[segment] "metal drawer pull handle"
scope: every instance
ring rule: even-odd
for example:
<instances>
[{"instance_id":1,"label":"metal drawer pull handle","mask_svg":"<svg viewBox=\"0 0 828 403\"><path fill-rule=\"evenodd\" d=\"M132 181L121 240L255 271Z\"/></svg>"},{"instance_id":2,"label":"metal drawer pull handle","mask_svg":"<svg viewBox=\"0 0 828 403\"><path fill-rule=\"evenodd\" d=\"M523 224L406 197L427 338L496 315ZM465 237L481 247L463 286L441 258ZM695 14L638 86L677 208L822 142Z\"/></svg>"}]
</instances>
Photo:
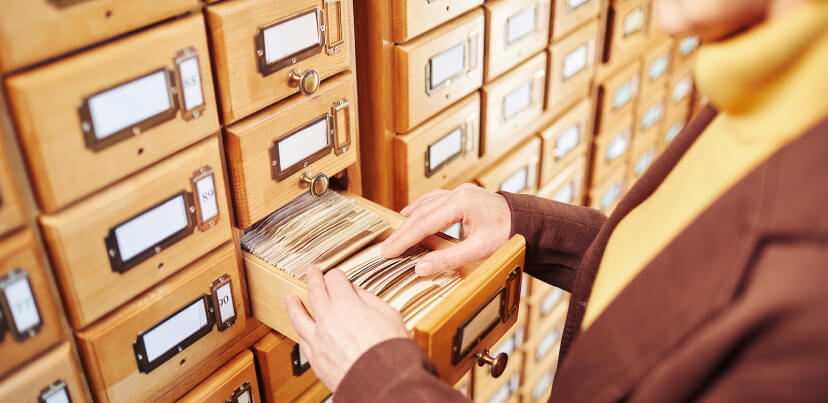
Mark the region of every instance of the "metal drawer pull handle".
<instances>
[{"instance_id":1,"label":"metal drawer pull handle","mask_svg":"<svg viewBox=\"0 0 828 403\"><path fill-rule=\"evenodd\" d=\"M489 365L491 370L491 374L495 379L502 375L506 368L508 361L508 353L502 352L494 357L491 356L489 349L485 349L480 353L476 353L478 367L479 366Z\"/></svg>"},{"instance_id":2,"label":"metal drawer pull handle","mask_svg":"<svg viewBox=\"0 0 828 403\"><path fill-rule=\"evenodd\" d=\"M289 82L290 86L299 88L302 94L308 96L313 94L318 90L321 80L319 74L316 70L307 70L303 73L298 69L293 69L289 75Z\"/></svg>"},{"instance_id":3,"label":"metal drawer pull handle","mask_svg":"<svg viewBox=\"0 0 828 403\"><path fill-rule=\"evenodd\" d=\"M301 177L300 182L303 187L308 187L310 192L311 196L315 197L319 197L327 191L329 184L329 177L322 173L316 174L318 175L314 175L309 171L305 171Z\"/></svg>"}]
</instances>

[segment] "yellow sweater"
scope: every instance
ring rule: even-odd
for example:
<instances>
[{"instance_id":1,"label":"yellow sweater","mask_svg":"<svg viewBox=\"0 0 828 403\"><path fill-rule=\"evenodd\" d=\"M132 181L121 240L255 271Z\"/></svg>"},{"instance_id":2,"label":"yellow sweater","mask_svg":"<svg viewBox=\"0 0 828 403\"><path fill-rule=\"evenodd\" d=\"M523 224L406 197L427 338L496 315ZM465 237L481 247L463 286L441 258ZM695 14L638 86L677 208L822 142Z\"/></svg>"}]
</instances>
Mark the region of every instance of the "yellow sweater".
<instances>
[{"instance_id":1,"label":"yellow sweater","mask_svg":"<svg viewBox=\"0 0 828 403\"><path fill-rule=\"evenodd\" d=\"M759 25L733 38L705 45L699 50L695 74L697 86L721 112L700 136L652 195L623 218L609 239L584 316L583 329L587 328L635 276L670 242L711 204L773 153L828 115L828 1L814 1L800 6L780 17Z\"/></svg>"}]
</instances>

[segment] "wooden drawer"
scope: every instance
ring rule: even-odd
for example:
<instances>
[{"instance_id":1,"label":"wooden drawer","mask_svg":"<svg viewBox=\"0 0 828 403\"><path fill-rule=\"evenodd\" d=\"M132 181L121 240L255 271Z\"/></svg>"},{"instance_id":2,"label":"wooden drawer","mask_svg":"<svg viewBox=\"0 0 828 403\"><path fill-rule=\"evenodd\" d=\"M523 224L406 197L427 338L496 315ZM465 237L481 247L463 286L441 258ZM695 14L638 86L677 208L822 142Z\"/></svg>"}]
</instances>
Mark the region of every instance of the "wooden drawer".
<instances>
[{"instance_id":1,"label":"wooden drawer","mask_svg":"<svg viewBox=\"0 0 828 403\"><path fill-rule=\"evenodd\" d=\"M556 43L549 48L550 55L549 62L549 77L546 104L548 109L554 111L554 114L564 111L574 103L589 96L591 84L594 75L599 27L596 21L586 25Z\"/></svg>"},{"instance_id":2,"label":"wooden drawer","mask_svg":"<svg viewBox=\"0 0 828 403\"><path fill-rule=\"evenodd\" d=\"M311 98L297 95L264 110L226 129L225 144L233 193L236 222L237 227L245 228L264 217L308 190L302 179L303 175L315 176L321 174L331 177L357 162L356 100L353 75L347 72L324 82L315 96Z\"/></svg>"},{"instance_id":3,"label":"wooden drawer","mask_svg":"<svg viewBox=\"0 0 828 403\"><path fill-rule=\"evenodd\" d=\"M475 92L408 133L393 137L394 156L394 176L395 208L399 210L420 196L432 190L446 186L478 163L480 130L480 93Z\"/></svg>"},{"instance_id":4,"label":"wooden drawer","mask_svg":"<svg viewBox=\"0 0 828 403\"><path fill-rule=\"evenodd\" d=\"M590 100L582 100L563 115L559 117L540 133L542 140L542 160L540 176L540 185L544 186L557 176L565 166L569 165L574 161L584 156L588 151L591 140L591 123L592 109Z\"/></svg>"},{"instance_id":5,"label":"wooden drawer","mask_svg":"<svg viewBox=\"0 0 828 403\"><path fill-rule=\"evenodd\" d=\"M473 370L474 374L474 397L481 397L481 393L486 390L493 392L506 381L514 371L523 372L524 352L522 348L527 337L528 311L520 308L517 322L514 327L497 342L491 349L493 358L502 353L506 353L508 356L507 366L503 374L497 378L492 377L490 367L485 367L475 366ZM483 399L483 401L488 401L488 399Z\"/></svg>"},{"instance_id":6,"label":"wooden drawer","mask_svg":"<svg viewBox=\"0 0 828 403\"><path fill-rule=\"evenodd\" d=\"M482 187L492 191L506 191L512 193L520 193L533 194L537 191L538 175L540 160L540 139L534 137L519 147L513 150L502 159L480 175L475 181Z\"/></svg>"},{"instance_id":7,"label":"wooden drawer","mask_svg":"<svg viewBox=\"0 0 828 403\"><path fill-rule=\"evenodd\" d=\"M556 362L552 367L543 369L543 371L539 373L526 373L526 379L521 390L521 403L546 403L548 400L551 392L552 386L556 372L557 364Z\"/></svg>"},{"instance_id":8,"label":"wooden drawer","mask_svg":"<svg viewBox=\"0 0 828 403\"><path fill-rule=\"evenodd\" d=\"M685 66L675 69L670 78L668 95L669 95L671 105L677 105L686 104L686 108L689 113L694 87L693 72L690 66Z\"/></svg>"},{"instance_id":9,"label":"wooden drawer","mask_svg":"<svg viewBox=\"0 0 828 403\"><path fill-rule=\"evenodd\" d=\"M633 62L600 83L598 89L598 97L597 114L595 126L595 133L599 133L605 130L603 126L617 126L624 115L635 113L634 112L640 89L641 63L637 62Z\"/></svg>"},{"instance_id":10,"label":"wooden drawer","mask_svg":"<svg viewBox=\"0 0 828 403\"><path fill-rule=\"evenodd\" d=\"M80 370L74 357L69 343L64 342L49 352L35 360L31 360L23 367L0 382L0 401L7 402L23 402L27 403L58 402L84 403L88 401Z\"/></svg>"},{"instance_id":11,"label":"wooden drawer","mask_svg":"<svg viewBox=\"0 0 828 403\"><path fill-rule=\"evenodd\" d=\"M557 311L562 309L565 313L568 308L568 293L561 289L536 279L533 286L537 285L536 289L530 299L528 320L529 324L529 332L528 337L532 338L535 333L546 327L543 325L553 319L557 315Z\"/></svg>"},{"instance_id":12,"label":"wooden drawer","mask_svg":"<svg viewBox=\"0 0 828 403\"><path fill-rule=\"evenodd\" d=\"M593 153L592 177L599 180L605 177L615 170L624 168L628 161L633 138L634 124L632 114L628 114L618 118L612 128L608 128L595 138Z\"/></svg>"},{"instance_id":13,"label":"wooden drawer","mask_svg":"<svg viewBox=\"0 0 828 403\"><path fill-rule=\"evenodd\" d=\"M503 375L490 384L475 391L475 401L479 402L500 403L520 403L520 387L524 371L519 367L513 367L505 371Z\"/></svg>"},{"instance_id":14,"label":"wooden drawer","mask_svg":"<svg viewBox=\"0 0 828 403\"><path fill-rule=\"evenodd\" d=\"M4 11L0 16L0 71L7 72L75 50L191 10L198 6L198 0L171 0L140 2L125 0L89 0L81 4L75 4L71 1L55 0L1 0L0 6Z\"/></svg>"},{"instance_id":15,"label":"wooden drawer","mask_svg":"<svg viewBox=\"0 0 828 403\"><path fill-rule=\"evenodd\" d=\"M580 26L590 20L597 19L602 7L600 0L562 0L560 1L555 1L552 16L551 43L556 42L570 33Z\"/></svg>"},{"instance_id":16,"label":"wooden drawer","mask_svg":"<svg viewBox=\"0 0 828 403\"><path fill-rule=\"evenodd\" d=\"M41 216L40 220L66 303L69 318L75 330L84 327L231 238L230 223L224 175L217 137L212 137L58 214Z\"/></svg>"},{"instance_id":17,"label":"wooden drawer","mask_svg":"<svg viewBox=\"0 0 828 403\"><path fill-rule=\"evenodd\" d=\"M313 84L351 67L352 28L351 0L298 0L292 1L270 0L247 0L224 2L209 6L206 13L211 35L212 47L224 123L231 123L296 92L311 95L316 91Z\"/></svg>"},{"instance_id":18,"label":"wooden drawer","mask_svg":"<svg viewBox=\"0 0 828 403\"><path fill-rule=\"evenodd\" d=\"M637 117L637 126L635 130L635 136L653 138L657 137L658 133L663 131L664 120L667 106L666 95L666 89L662 89L654 93L648 98L641 100L637 106L636 119Z\"/></svg>"},{"instance_id":19,"label":"wooden drawer","mask_svg":"<svg viewBox=\"0 0 828 403\"><path fill-rule=\"evenodd\" d=\"M551 0L497 0L487 2L484 7L486 14L486 56L485 79L488 82L499 76L545 48L549 40L550 8Z\"/></svg>"},{"instance_id":20,"label":"wooden drawer","mask_svg":"<svg viewBox=\"0 0 828 403\"><path fill-rule=\"evenodd\" d=\"M484 17L482 9L477 9L434 30L414 40L394 47L394 130L399 133L407 132L441 110L461 99L480 87L483 81L484 39Z\"/></svg>"},{"instance_id":21,"label":"wooden drawer","mask_svg":"<svg viewBox=\"0 0 828 403\"><path fill-rule=\"evenodd\" d=\"M201 15L178 20L34 70L16 75L6 80L8 94L41 208L46 212L52 212L137 171L217 131L218 125L204 26Z\"/></svg>"},{"instance_id":22,"label":"wooden drawer","mask_svg":"<svg viewBox=\"0 0 828 403\"><path fill-rule=\"evenodd\" d=\"M255 356L262 382L263 397L265 402L292 402L318 381L308 363L301 353L297 343L276 332L270 332L252 347Z\"/></svg>"},{"instance_id":23,"label":"wooden drawer","mask_svg":"<svg viewBox=\"0 0 828 403\"><path fill-rule=\"evenodd\" d=\"M610 7L607 30L608 51L604 56L604 61L615 64L623 62L635 55L639 54L645 49L649 36L652 5L652 0L629 0L627 1L615 1Z\"/></svg>"},{"instance_id":24,"label":"wooden drawer","mask_svg":"<svg viewBox=\"0 0 828 403\"><path fill-rule=\"evenodd\" d=\"M0 376L4 375L16 367L30 361L36 356L65 338L57 306L50 291L51 289L32 232L27 229L9 236L0 241L0 358Z\"/></svg>"},{"instance_id":25,"label":"wooden drawer","mask_svg":"<svg viewBox=\"0 0 828 403\"><path fill-rule=\"evenodd\" d=\"M682 130L688 122L689 110L689 105L686 103L682 103L677 105L671 104L668 100L668 105L665 117L665 121L663 126L663 130L658 137L659 150L663 151L666 147Z\"/></svg>"},{"instance_id":26,"label":"wooden drawer","mask_svg":"<svg viewBox=\"0 0 828 403\"><path fill-rule=\"evenodd\" d=\"M293 403L332 403L332 394L323 383L317 382L299 396Z\"/></svg>"},{"instance_id":27,"label":"wooden drawer","mask_svg":"<svg viewBox=\"0 0 828 403\"><path fill-rule=\"evenodd\" d=\"M608 216L620 200L624 195L628 187L626 179L626 167L622 166L611 172L601 181L596 181L593 176L593 184L590 190L589 197L589 206L600 210Z\"/></svg>"},{"instance_id":28,"label":"wooden drawer","mask_svg":"<svg viewBox=\"0 0 828 403\"><path fill-rule=\"evenodd\" d=\"M8 157L6 148L0 145L0 236L4 235L12 230L22 226L24 222L23 208L20 197L19 191L14 182L13 175L11 168L11 163ZM4 135L1 131L0 135Z\"/></svg>"},{"instance_id":29,"label":"wooden drawer","mask_svg":"<svg viewBox=\"0 0 828 403\"><path fill-rule=\"evenodd\" d=\"M465 398L472 399L472 371L468 371L454 386L454 389L461 393Z\"/></svg>"},{"instance_id":30,"label":"wooden drawer","mask_svg":"<svg viewBox=\"0 0 828 403\"><path fill-rule=\"evenodd\" d=\"M643 74L641 84L641 94L642 98L650 98L655 93L663 92L667 85L673 65L672 57L673 47L673 40L669 39L661 42L656 46L647 51L644 55L643 62Z\"/></svg>"},{"instance_id":31,"label":"wooden drawer","mask_svg":"<svg viewBox=\"0 0 828 403\"><path fill-rule=\"evenodd\" d=\"M197 403L223 403L230 402L234 403L255 402L261 396L258 385L256 369L252 353L248 349L244 351L220 368L213 374L194 389L182 397L178 402Z\"/></svg>"},{"instance_id":32,"label":"wooden drawer","mask_svg":"<svg viewBox=\"0 0 828 403\"><path fill-rule=\"evenodd\" d=\"M539 322L535 322L532 328L531 334L525 346L525 372L528 374L535 374L541 372L545 369L554 366L557 361L560 344L563 328L568 306L568 298L564 297L555 307L552 311Z\"/></svg>"},{"instance_id":33,"label":"wooden drawer","mask_svg":"<svg viewBox=\"0 0 828 403\"><path fill-rule=\"evenodd\" d=\"M587 155L582 155L581 157L573 161L568 165L561 168L557 175L547 184L542 187L538 192L538 196L564 203L579 205L583 205L587 162Z\"/></svg>"},{"instance_id":34,"label":"wooden drawer","mask_svg":"<svg viewBox=\"0 0 828 403\"><path fill-rule=\"evenodd\" d=\"M234 247L227 243L194 263L168 280L132 301L86 330L76 333L94 395L98 401L154 401L189 374L207 365L219 365L213 360L245 333L246 315L242 293L242 280Z\"/></svg>"},{"instance_id":35,"label":"wooden drawer","mask_svg":"<svg viewBox=\"0 0 828 403\"><path fill-rule=\"evenodd\" d=\"M674 66L679 67L687 65L691 66L697 52L699 45L699 38L696 36L691 36L689 37L685 37L675 40L675 44L672 56Z\"/></svg>"},{"instance_id":36,"label":"wooden drawer","mask_svg":"<svg viewBox=\"0 0 828 403\"><path fill-rule=\"evenodd\" d=\"M403 43L468 11L482 4L484 0L430 0L426 1L416 0L395 0L390 2L392 7L392 38L395 43Z\"/></svg>"},{"instance_id":37,"label":"wooden drawer","mask_svg":"<svg viewBox=\"0 0 828 403\"><path fill-rule=\"evenodd\" d=\"M637 134L633 144L630 157L630 161L627 167L627 182L631 185L641 176L657 157L659 153L659 147L658 140L660 132L653 132L643 135Z\"/></svg>"},{"instance_id":38,"label":"wooden drawer","mask_svg":"<svg viewBox=\"0 0 828 403\"><path fill-rule=\"evenodd\" d=\"M544 106L546 79L546 67L547 54L545 50L522 65L496 80L484 86L482 92L482 115L481 155L511 148L533 133L524 129L543 114Z\"/></svg>"},{"instance_id":39,"label":"wooden drawer","mask_svg":"<svg viewBox=\"0 0 828 403\"><path fill-rule=\"evenodd\" d=\"M525 251L523 237L515 236L497 252L475 268L471 265L462 266L458 272L462 278L459 284L425 315L412 325L411 335L433 361L439 377L453 386L476 362L475 354L493 345L517 320L520 286L519 280ZM298 295L307 306L307 286L305 282L271 265L253 254L243 252L251 302L254 317L293 340L298 338L288 318L284 304L284 297L288 294ZM358 205L376 213L388 222L392 228L396 228L404 221L401 215L362 198L346 193L341 193ZM467 323L479 323L488 319L492 325L475 337L463 339ZM445 238L430 235L420 244L428 249L444 248L455 244ZM501 304L496 318L488 316L494 312L491 308L498 301L508 301ZM389 230L373 241L375 245L389 235Z\"/></svg>"}]
</instances>

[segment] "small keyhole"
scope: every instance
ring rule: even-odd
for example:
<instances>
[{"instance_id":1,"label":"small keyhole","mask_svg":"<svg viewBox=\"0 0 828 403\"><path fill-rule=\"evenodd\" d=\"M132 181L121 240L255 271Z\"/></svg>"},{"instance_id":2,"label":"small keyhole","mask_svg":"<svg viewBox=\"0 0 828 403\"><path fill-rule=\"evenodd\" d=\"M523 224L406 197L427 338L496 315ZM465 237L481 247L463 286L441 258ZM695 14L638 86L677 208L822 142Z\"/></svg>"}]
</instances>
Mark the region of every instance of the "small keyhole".
<instances>
[{"instance_id":1,"label":"small keyhole","mask_svg":"<svg viewBox=\"0 0 828 403\"><path fill-rule=\"evenodd\" d=\"M159 263L157 267L158 267L159 270L163 268L164 267L164 263L162 262L160 263Z\"/></svg>"},{"instance_id":2,"label":"small keyhole","mask_svg":"<svg viewBox=\"0 0 828 403\"><path fill-rule=\"evenodd\" d=\"M446 7L446 8L447 13L450 9L450 7L448 4Z\"/></svg>"},{"instance_id":3,"label":"small keyhole","mask_svg":"<svg viewBox=\"0 0 828 403\"><path fill-rule=\"evenodd\" d=\"M185 364L186 360L187 359L182 359L180 362L180 366L183 366Z\"/></svg>"},{"instance_id":4,"label":"small keyhole","mask_svg":"<svg viewBox=\"0 0 828 403\"><path fill-rule=\"evenodd\" d=\"M112 16L112 12L111 10L107 10L105 13L105 17L108 18L110 18Z\"/></svg>"},{"instance_id":5,"label":"small keyhole","mask_svg":"<svg viewBox=\"0 0 828 403\"><path fill-rule=\"evenodd\" d=\"M141 155L144 151L144 149L143 148L139 148L137 152L138 155Z\"/></svg>"}]
</instances>

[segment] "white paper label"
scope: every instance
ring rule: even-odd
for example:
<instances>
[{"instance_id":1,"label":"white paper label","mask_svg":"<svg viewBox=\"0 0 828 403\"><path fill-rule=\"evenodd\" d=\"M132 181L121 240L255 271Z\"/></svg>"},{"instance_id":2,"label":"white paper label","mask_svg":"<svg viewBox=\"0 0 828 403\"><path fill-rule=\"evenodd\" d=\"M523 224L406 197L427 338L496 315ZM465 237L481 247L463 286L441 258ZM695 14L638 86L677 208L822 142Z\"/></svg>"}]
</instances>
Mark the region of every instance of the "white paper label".
<instances>
[{"instance_id":1,"label":"white paper label","mask_svg":"<svg viewBox=\"0 0 828 403\"><path fill-rule=\"evenodd\" d=\"M501 183L499 190L512 193L519 193L527 187L528 181L528 165L527 167L523 167L514 173Z\"/></svg>"},{"instance_id":2,"label":"white paper label","mask_svg":"<svg viewBox=\"0 0 828 403\"><path fill-rule=\"evenodd\" d=\"M681 131L684 126L685 123L683 121L677 123L670 127L665 136L665 143L669 143L673 141L673 140Z\"/></svg>"},{"instance_id":3,"label":"white paper label","mask_svg":"<svg viewBox=\"0 0 828 403\"><path fill-rule=\"evenodd\" d=\"M646 12L644 7L640 7L633 10L624 17L623 27L623 31L624 37L628 36L642 29L645 22Z\"/></svg>"},{"instance_id":4,"label":"white paper label","mask_svg":"<svg viewBox=\"0 0 828 403\"><path fill-rule=\"evenodd\" d=\"M71 401L67 390L65 385L58 390L52 392L42 400L46 403L70 403Z\"/></svg>"},{"instance_id":5,"label":"white paper label","mask_svg":"<svg viewBox=\"0 0 828 403\"><path fill-rule=\"evenodd\" d=\"M431 58L429 63L430 73L430 88L434 89L438 87L446 81L463 72L465 65L465 57L466 53L465 44L461 42L450 48Z\"/></svg>"},{"instance_id":6,"label":"white paper label","mask_svg":"<svg viewBox=\"0 0 828 403\"><path fill-rule=\"evenodd\" d=\"M207 221L218 215L214 178L213 174L200 179L196 183L196 190L200 208L202 221Z\"/></svg>"},{"instance_id":7,"label":"white paper label","mask_svg":"<svg viewBox=\"0 0 828 403\"><path fill-rule=\"evenodd\" d=\"M567 3L570 10L571 11L585 4L591 0L568 0Z\"/></svg>"},{"instance_id":8,"label":"white paper label","mask_svg":"<svg viewBox=\"0 0 828 403\"><path fill-rule=\"evenodd\" d=\"M648 76L651 81L655 81L666 73L668 62L667 53L654 60L650 67Z\"/></svg>"},{"instance_id":9,"label":"white paper label","mask_svg":"<svg viewBox=\"0 0 828 403\"><path fill-rule=\"evenodd\" d=\"M298 351L299 365L301 366L305 366L309 362L307 358L302 351L300 347L296 350Z\"/></svg>"},{"instance_id":10,"label":"white paper label","mask_svg":"<svg viewBox=\"0 0 828 403\"><path fill-rule=\"evenodd\" d=\"M489 399L489 403L505 403L511 395L512 391L511 392L511 387L509 383L505 383L505 384L501 386L493 396Z\"/></svg>"},{"instance_id":11,"label":"white paper label","mask_svg":"<svg viewBox=\"0 0 828 403\"><path fill-rule=\"evenodd\" d=\"M556 306L563 296L563 291L558 288L553 288L544 298L541 304L541 308L540 311L542 317L550 313L553 309Z\"/></svg>"},{"instance_id":12,"label":"white paper label","mask_svg":"<svg viewBox=\"0 0 828 403\"><path fill-rule=\"evenodd\" d=\"M272 63L284 59L301 51L319 44L320 38L317 16L317 12L308 13L274 26L265 29L263 33L265 57L266 63Z\"/></svg>"},{"instance_id":13,"label":"white paper label","mask_svg":"<svg viewBox=\"0 0 828 403\"><path fill-rule=\"evenodd\" d=\"M233 403L254 403L250 389L247 389L241 394L236 397L236 401Z\"/></svg>"},{"instance_id":14,"label":"white paper label","mask_svg":"<svg viewBox=\"0 0 828 403\"><path fill-rule=\"evenodd\" d=\"M650 150L643 155L635 162L634 172L636 176L640 176L649 166L655 158L655 150Z\"/></svg>"},{"instance_id":15,"label":"white paper label","mask_svg":"<svg viewBox=\"0 0 828 403\"><path fill-rule=\"evenodd\" d=\"M500 346L496 349L492 355L495 356L499 355L501 353L511 354L516 348L515 342L514 335L512 335L502 342Z\"/></svg>"},{"instance_id":16,"label":"white paper label","mask_svg":"<svg viewBox=\"0 0 828 403\"><path fill-rule=\"evenodd\" d=\"M580 124L575 124L565 129L557 138L555 148L554 155L556 159L560 159L577 146L580 141Z\"/></svg>"},{"instance_id":17,"label":"white paper label","mask_svg":"<svg viewBox=\"0 0 828 403\"><path fill-rule=\"evenodd\" d=\"M156 207L116 227L114 232L116 237L117 245L120 253L121 261L127 261L179 231L188 225L187 207L183 195L179 195Z\"/></svg>"},{"instance_id":18,"label":"white paper label","mask_svg":"<svg viewBox=\"0 0 828 403\"><path fill-rule=\"evenodd\" d=\"M30 285L27 276L20 276L4 286L4 294L10 309L11 318L19 332L24 332L38 325L41 321Z\"/></svg>"},{"instance_id":19,"label":"white paper label","mask_svg":"<svg viewBox=\"0 0 828 403\"><path fill-rule=\"evenodd\" d=\"M524 10L523 10L507 19L507 44L511 44L516 41L531 34L536 29L537 15L537 6L533 6Z\"/></svg>"},{"instance_id":20,"label":"white paper label","mask_svg":"<svg viewBox=\"0 0 828 403\"><path fill-rule=\"evenodd\" d=\"M527 108L531 105L532 93L532 84L531 81L522 85L508 94L503 99L503 112L504 120L508 120Z\"/></svg>"},{"instance_id":21,"label":"white paper label","mask_svg":"<svg viewBox=\"0 0 828 403\"><path fill-rule=\"evenodd\" d=\"M678 102L685 98L689 93L692 87L692 78L688 75L679 81L673 91L672 97L675 102Z\"/></svg>"},{"instance_id":22,"label":"white paper label","mask_svg":"<svg viewBox=\"0 0 828 403\"><path fill-rule=\"evenodd\" d=\"M158 114L171 109L170 99L168 89L168 75L166 70L159 71L103 92L92 97L88 101L89 111L96 138L103 139L121 130L132 126Z\"/></svg>"},{"instance_id":23,"label":"white paper label","mask_svg":"<svg viewBox=\"0 0 828 403\"><path fill-rule=\"evenodd\" d=\"M333 401L333 394L332 394L328 396L322 403L332 403Z\"/></svg>"},{"instance_id":24,"label":"white paper label","mask_svg":"<svg viewBox=\"0 0 828 403\"><path fill-rule=\"evenodd\" d=\"M162 355L176 346L205 326L208 321L206 308L203 297L166 320L150 331L144 334L143 339L148 362L152 362Z\"/></svg>"},{"instance_id":25,"label":"white paper label","mask_svg":"<svg viewBox=\"0 0 828 403\"><path fill-rule=\"evenodd\" d=\"M575 182L569 182L566 186L553 196L552 200L563 203L571 203L574 201L575 187Z\"/></svg>"},{"instance_id":26,"label":"white paper label","mask_svg":"<svg viewBox=\"0 0 828 403\"><path fill-rule=\"evenodd\" d=\"M461 352L465 352L482 334L488 330L490 326L500 319L500 308L503 295L501 292L495 297L472 318L465 327L462 335L461 346Z\"/></svg>"},{"instance_id":27,"label":"white paper label","mask_svg":"<svg viewBox=\"0 0 828 403\"><path fill-rule=\"evenodd\" d=\"M685 56L692 52L698 45L698 37L688 37L681 40L679 46L680 52L682 56Z\"/></svg>"},{"instance_id":28,"label":"white paper label","mask_svg":"<svg viewBox=\"0 0 828 403\"><path fill-rule=\"evenodd\" d=\"M606 155L606 161L611 161L625 153L629 147L629 140L628 131L624 131L618 135L612 140L607 148Z\"/></svg>"},{"instance_id":29,"label":"white paper label","mask_svg":"<svg viewBox=\"0 0 828 403\"><path fill-rule=\"evenodd\" d=\"M218 302L218 308L220 316L220 321L223 323L234 317L236 313L233 299L231 283L229 282L215 290L216 298Z\"/></svg>"},{"instance_id":30,"label":"white paper label","mask_svg":"<svg viewBox=\"0 0 828 403\"><path fill-rule=\"evenodd\" d=\"M459 222L451 225L442 231L443 233L456 239L459 240L461 239L462 230L462 226Z\"/></svg>"},{"instance_id":31,"label":"white paper label","mask_svg":"<svg viewBox=\"0 0 828 403\"><path fill-rule=\"evenodd\" d=\"M563 67L563 78L568 79L584 69L587 65L588 53L588 48L587 44L583 44L565 56Z\"/></svg>"},{"instance_id":32,"label":"white paper label","mask_svg":"<svg viewBox=\"0 0 828 403\"><path fill-rule=\"evenodd\" d=\"M325 148L330 146L328 132L328 119L321 119L310 125L282 140L278 141L279 165L283 171L306 159L315 153Z\"/></svg>"},{"instance_id":33,"label":"white paper label","mask_svg":"<svg viewBox=\"0 0 828 403\"><path fill-rule=\"evenodd\" d=\"M601 210L605 211L611 207L619 196L620 196L622 183L621 182L617 182L610 187L604 194L601 199Z\"/></svg>"},{"instance_id":34,"label":"white paper label","mask_svg":"<svg viewBox=\"0 0 828 403\"><path fill-rule=\"evenodd\" d=\"M183 93L185 106L185 110L191 110L200 106L204 103L201 85L201 81L198 60L195 56L184 61L179 64L179 70L181 82L183 89Z\"/></svg>"},{"instance_id":35,"label":"white paper label","mask_svg":"<svg viewBox=\"0 0 828 403\"><path fill-rule=\"evenodd\" d=\"M663 116L664 110L664 105L660 102L646 110L642 118L641 127L645 130L649 128L661 120Z\"/></svg>"},{"instance_id":36,"label":"white paper label","mask_svg":"<svg viewBox=\"0 0 828 403\"><path fill-rule=\"evenodd\" d=\"M538 382L535 386L532 391L532 399L535 400L539 399L544 392L551 386L555 375L555 370L550 368Z\"/></svg>"},{"instance_id":37,"label":"white paper label","mask_svg":"<svg viewBox=\"0 0 828 403\"><path fill-rule=\"evenodd\" d=\"M432 171L449 159L462 152L463 144L463 132L462 128L458 127L451 132L434 143L428 146L429 154L429 170Z\"/></svg>"},{"instance_id":38,"label":"white paper label","mask_svg":"<svg viewBox=\"0 0 828 403\"><path fill-rule=\"evenodd\" d=\"M618 109L622 107L629 102L633 95L636 89L635 86L635 80L631 80L626 82L619 88L615 92L613 98L613 105L614 109Z\"/></svg>"},{"instance_id":39,"label":"white paper label","mask_svg":"<svg viewBox=\"0 0 828 403\"><path fill-rule=\"evenodd\" d=\"M559 334L559 330L555 329L543 337L544 338L540 341L535 353L536 362L542 360L550 351L556 344L558 339Z\"/></svg>"}]
</instances>

